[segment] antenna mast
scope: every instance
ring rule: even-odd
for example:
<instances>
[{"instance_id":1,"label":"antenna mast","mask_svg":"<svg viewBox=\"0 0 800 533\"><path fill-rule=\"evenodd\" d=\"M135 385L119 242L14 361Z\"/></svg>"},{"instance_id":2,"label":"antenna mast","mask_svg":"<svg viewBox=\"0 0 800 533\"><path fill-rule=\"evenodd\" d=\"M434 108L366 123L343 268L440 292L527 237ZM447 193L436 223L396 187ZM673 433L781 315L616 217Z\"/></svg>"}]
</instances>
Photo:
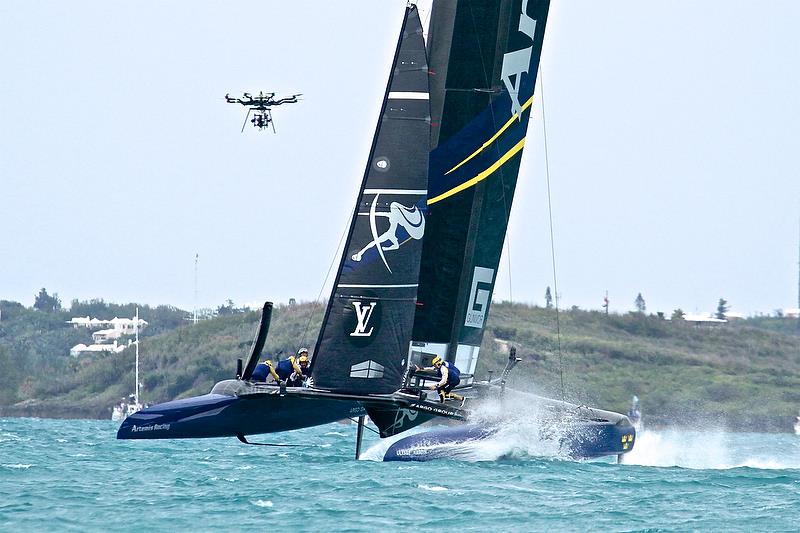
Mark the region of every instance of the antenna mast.
<instances>
[{"instance_id":1,"label":"antenna mast","mask_svg":"<svg viewBox=\"0 0 800 533\"><path fill-rule=\"evenodd\" d=\"M134 328L135 332L135 383L134 402L138 410L140 404L139 399L139 319L138 306L136 307Z\"/></svg>"},{"instance_id":2,"label":"antenna mast","mask_svg":"<svg viewBox=\"0 0 800 533\"><path fill-rule=\"evenodd\" d=\"M194 297L193 316L192 320L194 325L196 325L198 321L197 309L198 293L198 267L199 255L200 254L196 253L195 261L194 276Z\"/></svg>"}]
</instances>

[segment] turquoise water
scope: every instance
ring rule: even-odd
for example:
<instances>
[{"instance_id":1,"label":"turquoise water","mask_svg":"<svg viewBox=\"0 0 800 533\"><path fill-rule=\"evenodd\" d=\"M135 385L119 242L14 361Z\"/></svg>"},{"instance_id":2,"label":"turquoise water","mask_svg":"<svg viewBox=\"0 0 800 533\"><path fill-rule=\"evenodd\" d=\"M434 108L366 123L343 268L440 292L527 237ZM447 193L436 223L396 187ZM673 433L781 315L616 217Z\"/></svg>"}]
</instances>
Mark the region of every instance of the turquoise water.
<instances>
[{"instance_id":1,"label":"turquoise water","mask_svg":"<svg viewBox=\"0 0 800 533\"><path fill-rule=\"evenodd\" d=\"M253 440L303 445L297 449L244 446L234 439L166 441L115 441L116 422L86 420L0 419L0 531L263 531L287 528L291 531L486 531L490 528L504 528L508 531L677 531L700 530L741 531L797 531L800 527L800 437L786 434L738 434L719 432L644 431L637 439L635 450L621 466L607 462L582 462L536 456L536 446L524 438L480 444L469 460L422 463L382 463L374 460L388 444L367 434L365 460L353 461L355 425L332 424Z\"/></svg>"}]
</instances>

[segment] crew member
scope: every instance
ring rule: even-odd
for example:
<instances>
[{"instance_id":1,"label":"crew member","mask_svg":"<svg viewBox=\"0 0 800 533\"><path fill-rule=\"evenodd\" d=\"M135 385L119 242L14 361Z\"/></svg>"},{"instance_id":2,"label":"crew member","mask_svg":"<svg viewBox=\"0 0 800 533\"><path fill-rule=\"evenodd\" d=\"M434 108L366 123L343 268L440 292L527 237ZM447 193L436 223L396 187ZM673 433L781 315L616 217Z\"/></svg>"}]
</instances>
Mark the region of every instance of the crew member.
<instances>
[{"instance_id":1,"label":"crew member","mask_svg":"<svg viewBox=\"0 0 800 533\"><path fill-rule=\"evenodd\" d=\"M300 357L290 356L289 358L274 364L270 361L265 362L269 367L269 371L273 378L278 383L285 383L289 386L301 386L304 378L303 371L298 361ZM298 353L299 356L305 352L307 361L308 358L306 349L301 349Z\"/></svg>"},{"instance_id":2,"label":"crew member","mask_svg":"<svg viewBox=\"0 0 800 533\"><path fill-rule=\"evenodd\" d=\"M252 381L262 382L266 382L267 378L271 372L271 361L268 360L261 363L257 364L251 376Z\"/></svg>"},{"instance_id":3,"label":"crew member","mask_svg":"<svg viewBox=\"0 0 800 533\"><path fill-rule=\"evenodd\" d=\"M298 353L296 361L300 369L299 373L295 368L287 381L287 386L294 387L304 386L302 385L308 378L310 374L309 367L308 349L301 349Z\"/></svg>"},{"instance_id":4,"label":"crew member","mask_svg":"<svg viewBox=\"0 0 800 533\"><path fill-rule=\"evenodd\" d=\"M449 362L445 361L437 355L432 361L432 367L421 368L415 365L417 371L422 370L435 370L440 378L439 382L430 386L431 390L437 390L441 402L444 403L446 399L451 399L460 400L463 406L464 397L455 393L450 392L460 383L460 371L456 366Z\"/></svg>"}]
</instances>

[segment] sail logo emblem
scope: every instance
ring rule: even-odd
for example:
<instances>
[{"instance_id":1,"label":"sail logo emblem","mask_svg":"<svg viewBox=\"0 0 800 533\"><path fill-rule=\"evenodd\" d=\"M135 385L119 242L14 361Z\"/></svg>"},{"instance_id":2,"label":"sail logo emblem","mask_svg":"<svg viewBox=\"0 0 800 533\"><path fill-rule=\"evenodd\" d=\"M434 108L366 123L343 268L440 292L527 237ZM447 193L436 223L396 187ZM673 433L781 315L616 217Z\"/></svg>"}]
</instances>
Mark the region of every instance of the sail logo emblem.
<instances>
[{"instance_id":1,"label":"sail logo emblem","mask_svg":"<svg viewBox=\"0 0 800 533\"><path fill-rule=\"evenodd\" d=\"M350 378L382 378L384 373L384 366L372 360L368 360L363 362L355 364L350 367Z\"/></svg>"},{"instance_id":2,"label":"sail logo emblem","mask_svg":"<svg viewBox=\"0 0 800 533\"><path fill-rule=\"evenodd\" d=\"M512 112L517 114L518 120L522 120L522 108L519 98L519 91L523 74L527 74L529 70L533 46L531 46L504 54L501 72L501 79L512 100ZM522 0L521 14L519 24L519 32L524 34L532 40L534 39L536 25L536 21L526 14L528 0Z\"/></svg>"},{"instance_id":3,"label":"sail logo emblem","mask_svg":"<svg viewBox=\"0 0 800 533\"><path fill-rule=\"evenodd\" d=\"M387 270L393 273L386 259L385 252L399 249L401 245L410 240L419 240L424 236L425 218L418 205L406 206L399 202L392 201L388 207L388 211L382 212L377 212L378 199L381 192L374 192L375 196L371 204L369 214L369 224L373 239L356 253L352 254L351 259L356 262L360 262L367 251L375 247ZM378 234L377 223L378 217L386 217L389 227L382 233ZM407 191L416 194L425 194L426 191ZM391 191L402 194L406 191ZM365 194L372 192L365 189Z\"/></svg>"},{"instance_id":4,"label":"sail logo emblem","mask_svg":"<svg viewBox=\"0 0 800 533\"><path fill-rule=\"evenodd\" d=\"M342 336L359 349L369 345L381 336L382 320L382 307L379 299L367 294L360 297L341 302L341 318Z\"/></svg>"},{"instance_id":5,"label":"sail logo emblem","mask_svg":"<svg viewBox=\"0 0 800 533\"><path fill-rule=\"evenodd\" d=\"M465 321L465 326L477 328L482 328L484 324L486 313L488 308L494 274L494 270L488 268L476 266L474 270Z\"/></svg>"},{"instance_id":6,"label":"sail logo emblem","mask_svg":"<svg viewBox=\"0 0 800 533\"><path fill-rule=\"evenodd\" d=\"M367 307L362 307L362 302L352 302L356 315L357 324L355 330L349 336L362 337L367 337L371 336L374 329L374 327L370 327L369 331L367 331L368 324L374 310L378 302L371 302Z\"/></svg>"}]
</instances>

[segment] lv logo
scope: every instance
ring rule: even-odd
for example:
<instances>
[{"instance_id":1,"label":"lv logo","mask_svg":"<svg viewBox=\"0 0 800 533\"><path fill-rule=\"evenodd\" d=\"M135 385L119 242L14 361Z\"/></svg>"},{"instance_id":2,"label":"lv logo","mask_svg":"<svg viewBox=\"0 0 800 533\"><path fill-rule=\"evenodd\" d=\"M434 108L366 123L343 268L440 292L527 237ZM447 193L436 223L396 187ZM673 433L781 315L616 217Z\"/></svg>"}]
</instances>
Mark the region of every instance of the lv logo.
<instances>
[{"instance_id":1,"label":"lv logo","mask_svg":"<svg viewBox=\"0 0 800 533\"><path fill-rule=\"evenodd\" d=\"M375 301L366 306L362 306L362 302L352 302L356 314L357 322L356 328L349 336L362 337L367 337L371 335L375 327L370 327L367 332L367 328L374 309L377 304Z\"/></svg>"}]
</instances>

